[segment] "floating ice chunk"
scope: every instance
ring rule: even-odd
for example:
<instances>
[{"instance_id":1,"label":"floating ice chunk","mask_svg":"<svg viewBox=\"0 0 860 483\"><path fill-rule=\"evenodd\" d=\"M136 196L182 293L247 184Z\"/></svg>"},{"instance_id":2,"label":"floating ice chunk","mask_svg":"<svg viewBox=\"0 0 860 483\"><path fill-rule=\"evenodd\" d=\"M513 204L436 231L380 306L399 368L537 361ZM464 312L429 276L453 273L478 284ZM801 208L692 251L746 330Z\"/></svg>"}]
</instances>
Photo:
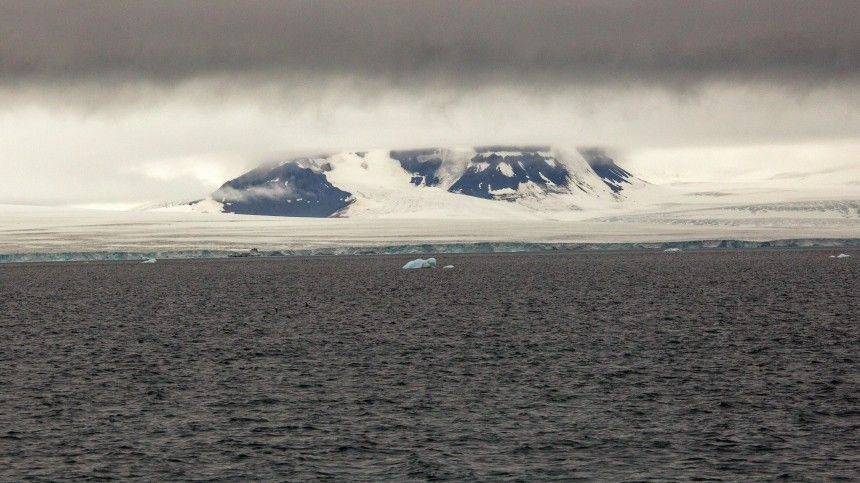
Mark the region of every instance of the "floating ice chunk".
<instances>
[{"instance_id":1,"label":"floating ice chunk","mask_svg":"<svg viewBox=\"0 0 860 483\"><path fill-rule=\"evenodd\" d=\"M831 258L849 258L852 256L844 253L840 253L839 255L833 256L831 254Z\"/></svg>"},{"instance_id":2,"label":"floating ice chunk","mask_svg":"<svg viewBox=\"0 0 860 483\"><path fill-rule=\"evenodd\" d=\"M444 269L452 269L455 267L452 265L447 265L442 268Z\"/></svg>"},{"instance_id":3,"label":"floating ice chunk","mask_svg":"<svg viewBox=\"0 0 860 483\"><path fill-rule=\"evenodd\" d=\"M155 263L156 261L156 259L154 258L148 258L144 260L140 263L148 264Z\"/></svg>"},{"instance_id":4,"label":"floating ice chunk","mask_svg":"<svg viewBox=\"0 0 860 483\"><path fill-rule=\"evenodd\" d=\"M437 262L435 258L432 257L425 260L420 258L411 261L405 264L402 268L405 269L432 268L436 268Z\"/></svg>"},{"instance_id":5,"label":"floating ice chunk","mask_svg":"<svg viewBox=\"0 0 860 483\"><path fill-rule=\"evenodd\" d=\"M683 251L679 248L675 247L671 248L668 248L663 251L666 252L673 253L675 252L679 252Z\"/></svg>"}]
</instances>

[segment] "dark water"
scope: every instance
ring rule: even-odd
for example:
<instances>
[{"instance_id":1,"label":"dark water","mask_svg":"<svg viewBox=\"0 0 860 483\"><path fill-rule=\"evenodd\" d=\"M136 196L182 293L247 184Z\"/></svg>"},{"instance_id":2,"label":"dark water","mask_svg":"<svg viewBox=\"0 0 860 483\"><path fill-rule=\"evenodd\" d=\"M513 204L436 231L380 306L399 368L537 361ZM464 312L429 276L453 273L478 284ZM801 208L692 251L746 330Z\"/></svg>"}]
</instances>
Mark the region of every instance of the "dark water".
<instances>
[{"instance_id":1,"label":"dark water","mask_svg":"<svg viewBox=\"0 0 860 483\"><path fill-rule=\"evenodd\" d=\"M279 479L672 479L715 478L730 480L860 478L858 259L829 260L827 251L749 251L692 253L603 253L446 256L439 261L456 265L454 270L399 271L404 257L368 257L119 263L6 265L0 270L0 478Z\"/></svg>"}]
</instances>

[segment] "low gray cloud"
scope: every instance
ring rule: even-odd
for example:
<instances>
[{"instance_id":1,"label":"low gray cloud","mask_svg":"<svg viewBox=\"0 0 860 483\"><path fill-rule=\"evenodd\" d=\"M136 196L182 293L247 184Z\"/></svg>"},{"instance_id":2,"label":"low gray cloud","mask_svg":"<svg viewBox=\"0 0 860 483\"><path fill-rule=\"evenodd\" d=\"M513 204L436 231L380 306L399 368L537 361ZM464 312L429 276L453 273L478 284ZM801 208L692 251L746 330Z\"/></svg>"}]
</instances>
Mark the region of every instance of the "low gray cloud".
<instances>
[{"instance_id":1,"label":"low gray cloud","mask_svg":"<svg viewBox=\"0 0 860 483\"><path fill-rule=\"evenodd\" d=\"M589 1L389 0L368 1L178 0L0 0L0 202L61 203L147 202L201 197L265 159L277 159L298 152L508 144L601 145L635 153L641 169L667 158L699 168L735 151L713 150L719 147L790 145L802 161L827 167L836 155L855 163L860 119L860 0ZM757 148L766 162L783 163L787 153Z\"/></svg>"},{"instance_id":2,"label":"low gray cloud","mask_svg":"<svg viewBox=\"0 0 860 483\"><path fill-rule=\"evenodd\" d=\"M415 0L332 2L302 1L225 1L5 0L0 3L0 78L8 83L88 81L110 79L143 80L166 84L197 77L231 75L311 75L304 80L311 83L319 76L348 76L380 79L394 83L452 82L467 87L493 82L517 83L638 81L682 85L709 79L763 80L776 83L856 80L860 66L860 2L853 0L666 1L662 2L565 1Z\"/></svg>"}]
</instances>

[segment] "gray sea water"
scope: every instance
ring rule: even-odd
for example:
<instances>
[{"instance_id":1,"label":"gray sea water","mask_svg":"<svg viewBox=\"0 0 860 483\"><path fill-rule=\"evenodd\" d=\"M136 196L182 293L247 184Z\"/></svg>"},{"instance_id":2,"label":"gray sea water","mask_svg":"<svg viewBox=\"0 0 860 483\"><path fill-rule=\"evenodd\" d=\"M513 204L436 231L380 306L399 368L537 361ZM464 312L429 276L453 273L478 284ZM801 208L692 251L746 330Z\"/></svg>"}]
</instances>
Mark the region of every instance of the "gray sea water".
<instances>
[{"instance_id":1,"label":"gray sea water","mask_svg":"<svg viewBox=\"0 0 860 483\"><path fill-rule=\"evenodd\" d=\"M831 260L823 250L719 250L673 253L631 251L590 253L438 255L439 265L454 264L455 269L401 271L406 256L360 256L214 260L175 260L146 264L119 262L6 264L0 271L0 480L121 479L164 480L208 479L465 480L554 479L655 480L860 479L858 257Z\"/></svg>"}]
</instances>

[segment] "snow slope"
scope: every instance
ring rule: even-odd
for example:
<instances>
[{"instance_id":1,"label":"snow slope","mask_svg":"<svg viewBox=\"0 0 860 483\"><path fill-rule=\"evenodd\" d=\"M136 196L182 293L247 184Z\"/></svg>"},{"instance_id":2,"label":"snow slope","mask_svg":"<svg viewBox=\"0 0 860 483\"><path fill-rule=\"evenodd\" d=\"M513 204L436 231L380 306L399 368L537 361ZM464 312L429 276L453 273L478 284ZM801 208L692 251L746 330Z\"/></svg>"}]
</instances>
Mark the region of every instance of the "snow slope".
<instances>
[{"instance_id":1,"label":"snow slope","mask_svg":"<svg viewBox=\"0 0 860 483\"><path fill-rule=\"evenodd\" d=\"M300 158L262 166L224 184L213 196L226 212L277 216L434 218L447 217L482 219L506 218L525 219L553 217L578 218L583 210L616 209L631 193L648 188L648 184L618 166L603 152L596 150L564 150L547 147L502 147L438 148L398 151L342 152L317 158Z\"/></svg>"},{"instance_id":2,"label":"snow slope","mask_svg":"<svg viewBox=\"0 0 860 483\"><path fill-rule=\"evenodd\" d=\"M343 152L311 158L299 158L263 166L228 183L217 193L220 198L148 208L153 211L171 213L254 213L270 215L323 216L361 220L439 220L444 224L456 219L532 223L588 222L593 227L612 225L627 228L638 234L671 233L678 227L703 227L713 235L754 234L768 229L788 237L829 233L835 236L860 237L860 164L836 150L831 158L811 160L800 150L769 148L749 151L711 152L672 151L633 156L619 163L604 150L498 146L469 148L436 148L396 151ZM330 201L329 193L336 195L322 211L302 209L317 200Z\"/></svg>"}]
</instances>

